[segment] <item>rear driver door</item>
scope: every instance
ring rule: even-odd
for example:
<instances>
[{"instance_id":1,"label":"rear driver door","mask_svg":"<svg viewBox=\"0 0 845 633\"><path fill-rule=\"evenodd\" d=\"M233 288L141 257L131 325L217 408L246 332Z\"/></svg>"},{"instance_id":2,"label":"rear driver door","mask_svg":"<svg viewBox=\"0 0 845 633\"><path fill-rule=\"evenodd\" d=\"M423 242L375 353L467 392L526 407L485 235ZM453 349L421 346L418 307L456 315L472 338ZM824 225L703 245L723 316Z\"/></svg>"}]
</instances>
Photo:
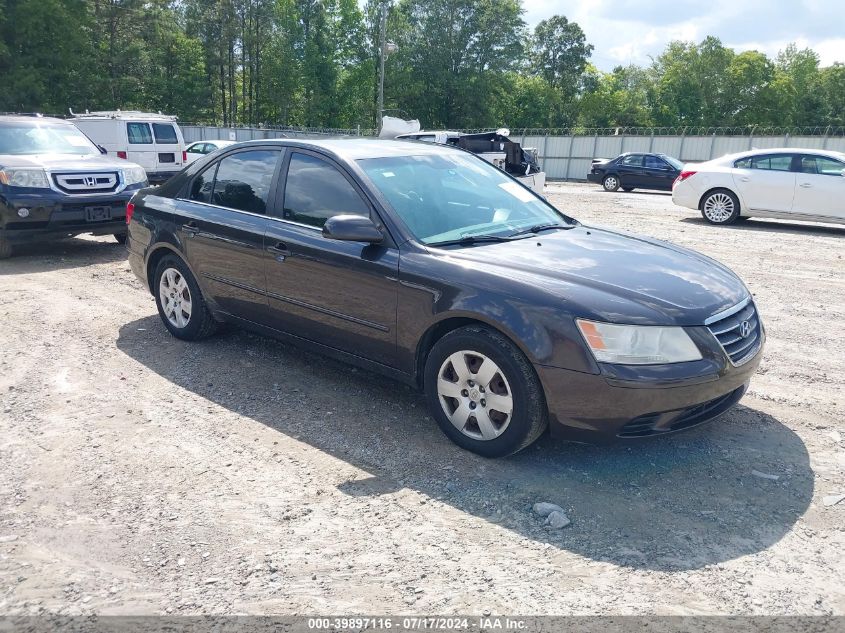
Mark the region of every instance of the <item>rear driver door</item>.
<instances>
[{"instance_id":1,"label":"rear driver door","mask_svg":"<svg viewBox=\"0 0 845 633\"><path fill-rule=\"evenodd\" d=\"M186 198L179 199L176 217L181 223L179 231L188 261L202 288L205 297L213 301L220 311L257 323L266 323L268 309L266 294L264 237L268 224L279 174L282 152L278 147L251 147L227 153L196 176L189 185Z\"/></svg>"}]
</instances>

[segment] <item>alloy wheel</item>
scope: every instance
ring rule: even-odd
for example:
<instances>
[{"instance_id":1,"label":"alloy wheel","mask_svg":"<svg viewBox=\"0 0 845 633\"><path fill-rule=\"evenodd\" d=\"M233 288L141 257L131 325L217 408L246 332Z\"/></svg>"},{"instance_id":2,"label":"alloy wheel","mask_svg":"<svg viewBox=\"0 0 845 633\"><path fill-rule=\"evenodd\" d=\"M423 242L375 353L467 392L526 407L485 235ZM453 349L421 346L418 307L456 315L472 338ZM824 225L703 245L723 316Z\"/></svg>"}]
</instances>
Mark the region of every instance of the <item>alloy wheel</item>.
<instances>
[{"instance_id":1,"label":"alloy wheel","mask_svg":"<svg viewBox=\"0 0 845 633\"><path fill-rule=\"evenodd\" d=\"M507 429L513 414L513 398L511 388L503 372L493 360L478 352L465 350L452 353L443 363L438 373L437 388L439 402L450 422L463 434L473 439L488 441L497 438Z\"/></svg>"},{"instance_id":2,"label":"alloy wheel","mask_svg":"<svg viewBox=\"0 0 845 633\"><path fill-rule=\"evenodd\" d=\"M605 179L604 184L604 188L609 191L615 189L617 186L617 181L615 177L611 176Z\"/></svg>"},{"instance_id":3,"label":"alloy wheel","mask_svg":"<svg viewBox=\"0 0 845 633\"><path fill-rule=\"evenodd\" d=\"M183 328L187 326L191 318L192 304L191 294L186 279L176 268L166 268L160 277L159 296L163 312L168 321L177 328Z\"/></svg>"},{"instance_id":4,"label":"alloy wheel","mask_svg":"<svg viewBox=\"0 0 845 633\"><path fill-rule=\"evenodd\" d=\"M711 222L718 223L723 223L728 221L732 217L735 207L733 199L726 193L717 192L711 195L705 200L703 207L704 214Z\"/></svg>"}]
</instances>

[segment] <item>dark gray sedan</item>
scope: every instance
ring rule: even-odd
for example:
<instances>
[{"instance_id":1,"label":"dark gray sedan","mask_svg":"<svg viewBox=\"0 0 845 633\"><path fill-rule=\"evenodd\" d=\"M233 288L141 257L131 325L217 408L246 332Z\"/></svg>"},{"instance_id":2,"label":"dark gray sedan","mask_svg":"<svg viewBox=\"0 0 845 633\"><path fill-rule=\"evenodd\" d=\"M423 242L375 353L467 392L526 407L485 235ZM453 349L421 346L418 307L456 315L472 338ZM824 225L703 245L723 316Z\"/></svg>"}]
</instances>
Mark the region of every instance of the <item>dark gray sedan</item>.
<instances>
[{"instance_id":1,"label":"dark gray sedan","mask_svg":"<svg viewBox=\"0 0 845 633\"><path fill-rule=\"evenodd\" d=\"M174 336L192 341L212 334L220 323L232 323L294 342L424 389L432 414L445 433L460 446L488 457L503 456L525 448L550 427L554 435L589 441L650 436L687 428L720 415L740 400L760 359L765 333L749 291L733 272L705 256L655 240L582 225L491 164L459 149L401 142L354 139L315 141L257 141L235 145L197 161L165 185L138 193L128 207L130 266L155 297L163 324Z\"/></svg>"}]
</instances>

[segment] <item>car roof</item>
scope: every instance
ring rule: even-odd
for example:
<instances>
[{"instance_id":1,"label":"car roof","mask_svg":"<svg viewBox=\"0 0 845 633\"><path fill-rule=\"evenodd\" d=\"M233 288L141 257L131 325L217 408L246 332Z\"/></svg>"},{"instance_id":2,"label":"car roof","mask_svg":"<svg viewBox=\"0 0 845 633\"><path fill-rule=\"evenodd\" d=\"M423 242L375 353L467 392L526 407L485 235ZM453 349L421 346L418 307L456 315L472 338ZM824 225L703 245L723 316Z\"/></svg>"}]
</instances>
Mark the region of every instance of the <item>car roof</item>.
<instances>
[{"instance_id":1,"label":"car roof","mask_svg":"<svg viewBox=\"0 0 845 633\"><path fill-rule=\"evenodd\" d=\"M767 148L748 150L724 155L712 160L723 161L737 160L743 158L763 155L787 153L790 154L800 153L805 154L812 154L831 157L841 160L845 157L845 153L832 150L813 148L787 147L780 147L776 148Z\"/></svg>"},{"instance_id":2,"label":"car roof","mask_svg":"<svg viewBox=\"0 0 845 633\"><path fill-rule=\"evenodd\" d=\"M464 155L463 151L446 145L419 143L410 143L406 141L381 139L350 138L348 139L273 139L249 141L244 144L277 144L281 146L308 148L331 153L345 160L352 161L361 159L382 158L404 156L441 155L451 153Z\"/></svg>"},{"instance_id":3,"label":"car roof","mask_svg":"<svg viewBox=\"0 0 845 633\"><path fill-rule=\"evenodd\" d=\"M37 123L51 125L73 125L73 123L69 121L52 117L33 116L23 115L0 115L0 125L7 124L32 123Z\"/></svg>"}]
</instances>

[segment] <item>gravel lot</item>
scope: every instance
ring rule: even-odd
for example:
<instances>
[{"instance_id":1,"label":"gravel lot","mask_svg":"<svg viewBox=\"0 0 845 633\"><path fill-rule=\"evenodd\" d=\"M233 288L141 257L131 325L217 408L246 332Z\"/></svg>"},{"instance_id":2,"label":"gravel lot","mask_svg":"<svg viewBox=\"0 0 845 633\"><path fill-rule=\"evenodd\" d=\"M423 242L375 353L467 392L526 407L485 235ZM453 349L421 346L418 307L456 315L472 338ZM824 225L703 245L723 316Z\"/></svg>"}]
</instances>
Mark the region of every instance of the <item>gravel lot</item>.
<instances>
[{"instance_id":1,"label":"gravel lot","mask_svg":"<svg viewBox=\"0 0 845 633\"><path fill-rule=\"evenodd\" d=\"M711 227L693 213L675 208L665 193L608 194L584 184L552 184L550 200L582 221L647 234L697 249L733 267L753 290L770 336L763 363L742 405L715 423L675 436L603 448L559 443L546 438L518 456L492 462L462 451L445 439L425 411L422 396L396 383L252 334L232 331L197 345L171 339L159 321L153 301L128 270L123 249L108 238L82 238L30 247L0 268L0 614L314 613L721 614L845 614L845 502L831 503L845 492L845 260L845 228L755 220L738 227ZM561 504L573 523L552 531L530 509L539 500Z\"/></svg>"}]
</instances>

